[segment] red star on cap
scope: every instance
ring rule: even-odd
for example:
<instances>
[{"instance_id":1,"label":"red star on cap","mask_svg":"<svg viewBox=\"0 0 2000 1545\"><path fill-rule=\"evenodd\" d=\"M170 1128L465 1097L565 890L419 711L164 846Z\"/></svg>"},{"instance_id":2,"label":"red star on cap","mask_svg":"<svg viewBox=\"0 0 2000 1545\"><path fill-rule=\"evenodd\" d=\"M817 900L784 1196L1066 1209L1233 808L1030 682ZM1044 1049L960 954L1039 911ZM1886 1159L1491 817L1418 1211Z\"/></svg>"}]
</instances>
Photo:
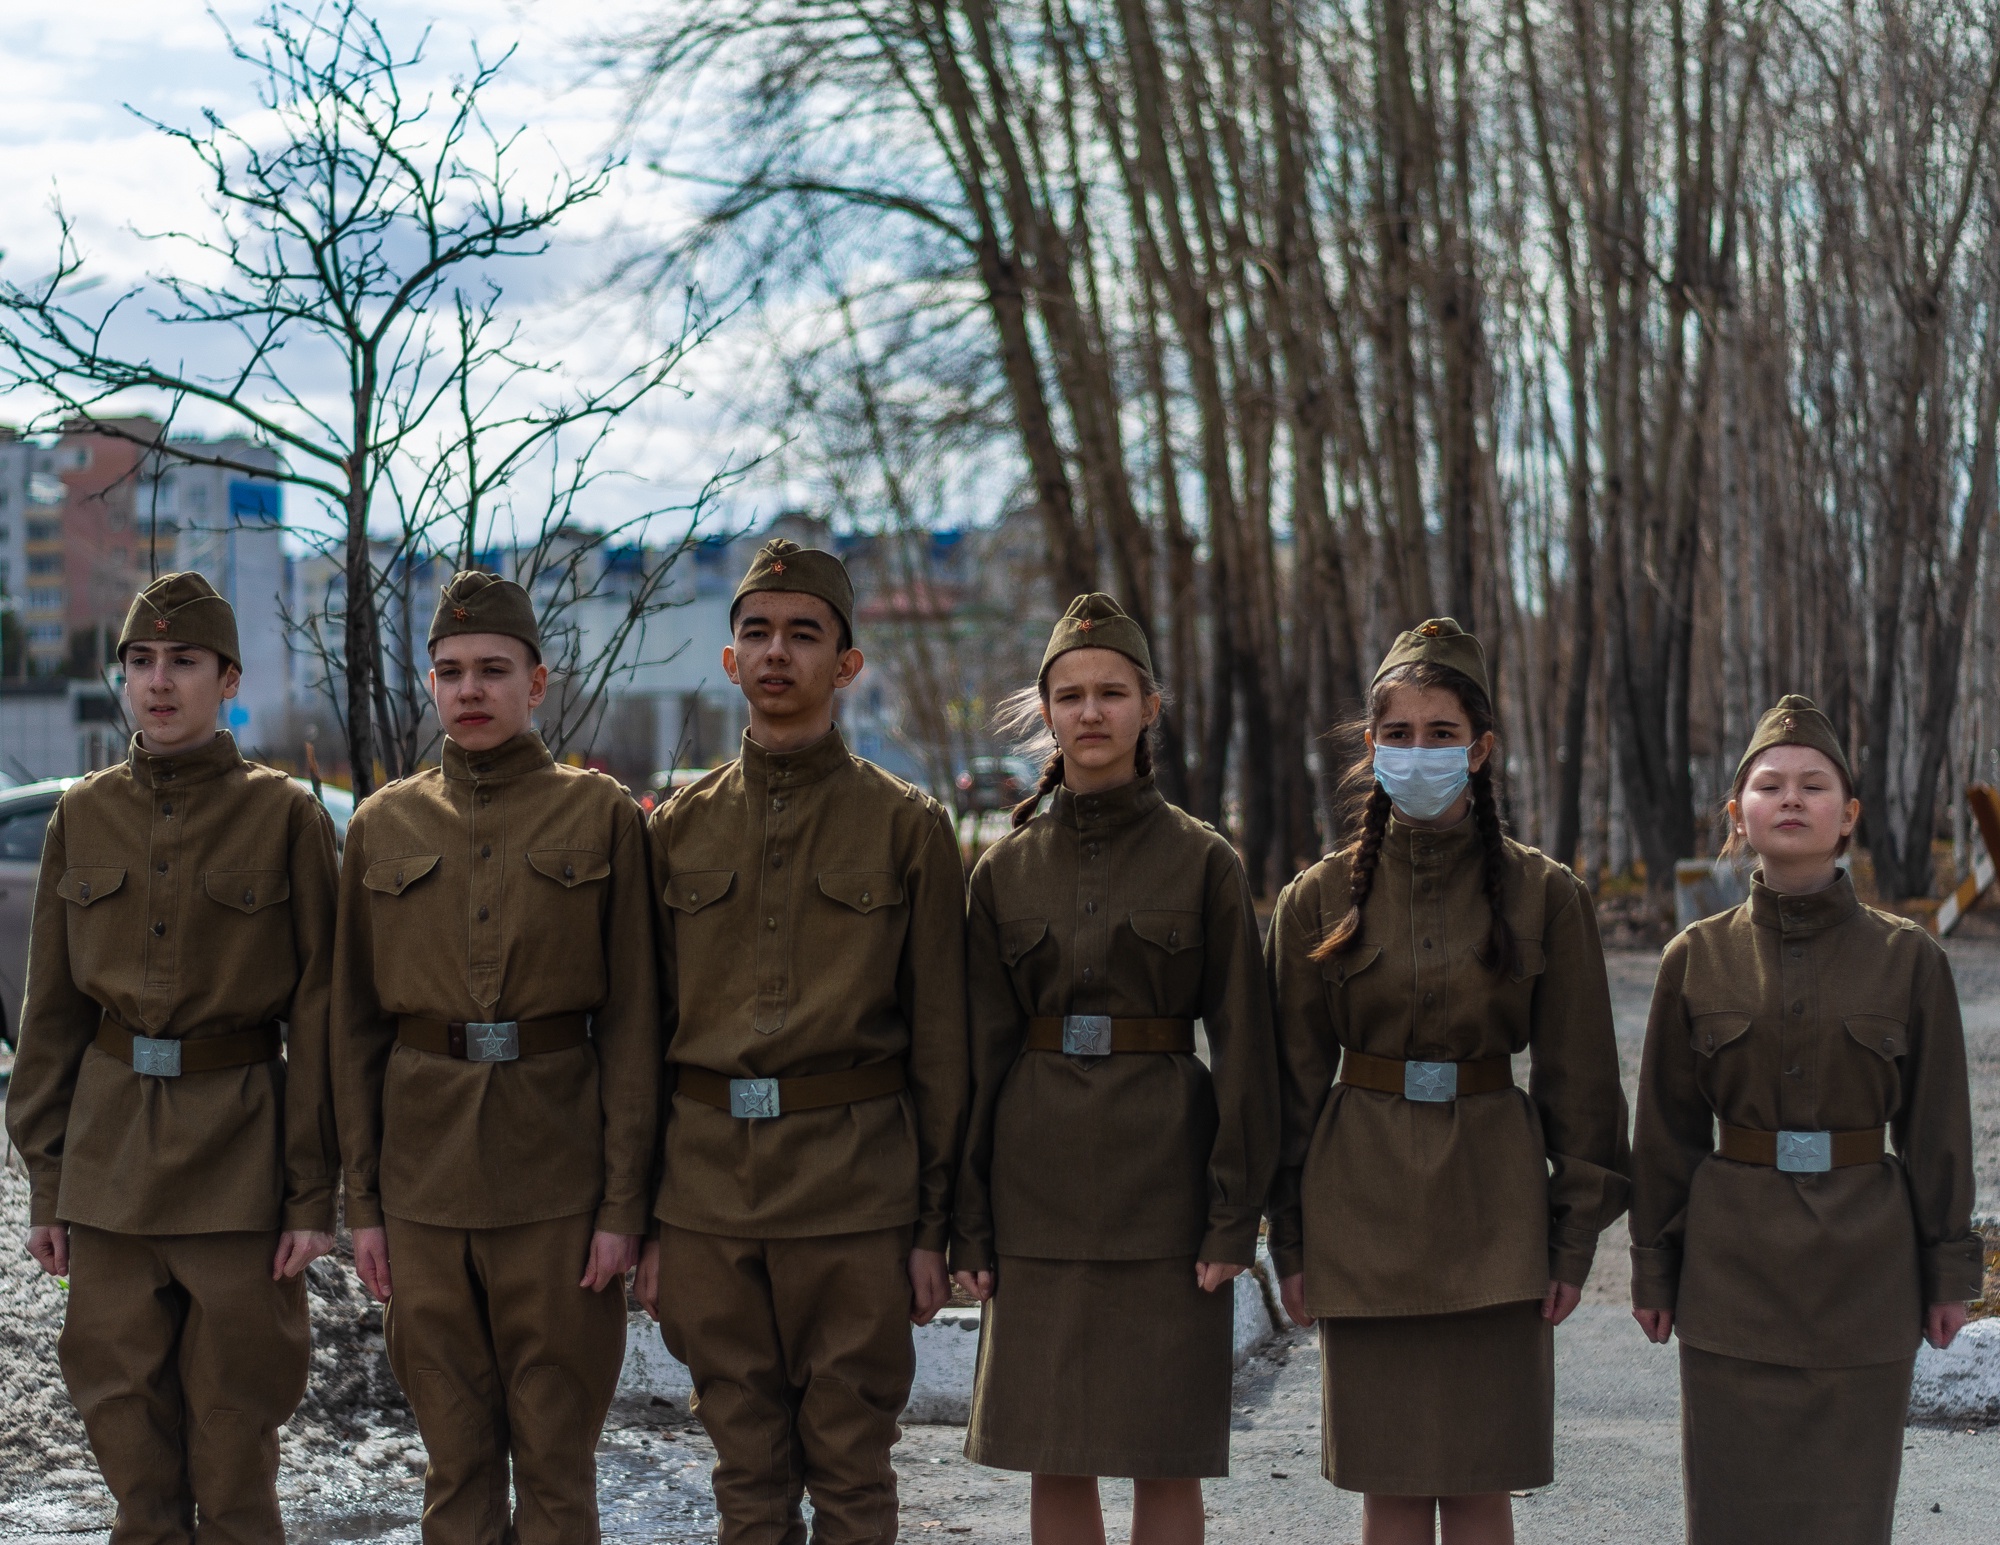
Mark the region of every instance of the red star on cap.
<instances>
[{"instance_id":1,"label":"red star on cap","mask_svg":"<svg viewBox=\"0 0 2000 1545\"><path fill-rule=\"evenodd\" d=\"M1421 635L1428 638L1434 638L1440 635L1440 630L1436 623L1428 623L1419 630Z\"/></svg>"},{"instance_id":2,"label":"red star on cap","mask_svg":"<svg viewBox=\"0 0 2000 1545\"><path fill-rule=\"evenodd\" d=\"M1081 631L1090 631L1094 626L1093 620L1089 618L1084 618L1079 620L1078 626Z\"/></svg>"},{"instance_id":3,"label":"red star on cap","mask_svg":"<svg viewBox=\"0 0 2000 1545\"><path fill-rule=\"evenodd\" d=\"M453 619L457 622L463 623L468 620L468 610L460 605L453 608Z\"/></svg>"},{"instance_id":4,"label":"red star on cap","mask_svg":"<svg viewBox=\"0 0 2000 1545\"><path fill-rule=\"evenodd\" d=\"M156 633L163 634L168 630L169 623L165 617L156 617L153 625Z\"/></svg>"},{"instance_id":5,"label":"red star on cap","mask_svg":"<svg viewBox=\"0 0 2000 1545\"><path fill-rule=\"evenodd\" d=\"M781 559L773 562L772 571L775 574L782 575L786 570L786 565Z\"/></svg>"}]
</instances>

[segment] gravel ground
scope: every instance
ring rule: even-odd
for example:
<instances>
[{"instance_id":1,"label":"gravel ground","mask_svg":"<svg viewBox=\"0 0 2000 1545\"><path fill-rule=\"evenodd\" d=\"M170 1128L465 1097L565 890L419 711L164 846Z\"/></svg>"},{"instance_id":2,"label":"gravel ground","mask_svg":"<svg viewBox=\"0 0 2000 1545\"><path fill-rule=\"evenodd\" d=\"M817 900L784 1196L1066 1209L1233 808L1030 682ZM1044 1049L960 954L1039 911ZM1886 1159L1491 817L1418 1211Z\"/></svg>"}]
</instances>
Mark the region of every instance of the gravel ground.
<instances>
[{"instance_id":1,"label":"gravel ground","mask_svg":"<svg viewBox=\"0 0 2000 1545\"><path fill-rule=\"evenodd\" d=\"M1676 1363L1670 1352L1644 1344L1624 1312L1628 1279L1622 1229L1612 1230L1577 1316L1558 1336L1558 1483L1517 1504L1523 1537L1559 1542L1680 1537ZM281 1484L290 1538L305 1545L357 1539L416 1545L423 1451L381 1353L379 1316L345 1266L323 1261L311 1270L316 1339L313 1393L285 1432ZM63 1291L10 1244L24 1229L27 1188L14 1159L0 1176L0 1540L13 1545L64 1545L105 1530L112 1512L54 1365ZM1310 1335L1291 1334L1248 1363L1238 1378L1233 1475L1208 1487L1211 1540L1358 1540L1358 1501L1318 1478L1318 1361ZM714 1450L682 1411L655 1405L617 1410L598 1453L606 1539L671 1544L713 1538L714 1518L707 1482ZM967 1536L998 1543L1027 1540L1027 1478L975 1467L962 1458L962 1427L911 1427L897 1451L907 1540ZM1898 1537L1925 1542L1989 1541L2000 1506L2000 1430L1910 1429ZM1980 1207L1989 1218L2000 1211L2000 927L1947 945L1964 1007L1973 1086ZM1628 1097L1634 1090L1657 952L1616 949L1607 955ZM1107 1519L1115 1539L1129 1524L1130 1486L1106 1483Z\"/></svg>"}]
</instances>

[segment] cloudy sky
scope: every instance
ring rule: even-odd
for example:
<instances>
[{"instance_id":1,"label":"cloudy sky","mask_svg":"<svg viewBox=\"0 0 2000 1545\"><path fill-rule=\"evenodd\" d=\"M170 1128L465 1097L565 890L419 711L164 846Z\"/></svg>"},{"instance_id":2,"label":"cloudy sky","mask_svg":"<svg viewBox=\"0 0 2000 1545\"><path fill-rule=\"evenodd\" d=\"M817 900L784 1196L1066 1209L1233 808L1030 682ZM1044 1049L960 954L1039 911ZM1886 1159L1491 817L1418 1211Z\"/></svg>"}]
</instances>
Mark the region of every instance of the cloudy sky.
<instances>
[{"instance_id":1,"label":"cloudy sky","mask_svg":"<svg viewBox=\"0 0 2000 1545\"><path fill-rule=\"evenodd\" d=\"M137 233L199 226L203 220L201 169L187 150L142 121L133 111L175 125L196 125L209 108L257 138L255 77L224 45L222 23L252 41L261 2L229 0L87 0L68 6L10 6L0 63L0 271L18 284L45 270L54 248L53 198L75 219L101 295L140 283L169 256ZM531 169L586 168L613 148L620 102L617 82L590 68L590 43L644 13L641 0L377 0L371 8L395 44L409 45L430 25L429 55L414 85L443 94L467 67L473 43L488 60L514 45L519 51L485 104L496 129L526 126L524 154ZM635 350L647 321L631 302L607 297L598 281L611 263L673 225L674 191L641 168L618 171L609 197L575 215L551 256L504 273L508 297L544 357L559 358L579 382L602 378ZM723 457L761 451L740 427L724 427L728 366L720 349L711 348L684 372L689 395L661 401L611 447L611 461L631 474L598 495L607 514L688 498ZM785 490L747 488L734 500L737 518L752 517L783 498ZM0 421L25 418L24 405L0 399ZM169 339L152 347L176 351L186 345ZM208 431L220 423L186 419Z\"/></svg>"}]
</instances>

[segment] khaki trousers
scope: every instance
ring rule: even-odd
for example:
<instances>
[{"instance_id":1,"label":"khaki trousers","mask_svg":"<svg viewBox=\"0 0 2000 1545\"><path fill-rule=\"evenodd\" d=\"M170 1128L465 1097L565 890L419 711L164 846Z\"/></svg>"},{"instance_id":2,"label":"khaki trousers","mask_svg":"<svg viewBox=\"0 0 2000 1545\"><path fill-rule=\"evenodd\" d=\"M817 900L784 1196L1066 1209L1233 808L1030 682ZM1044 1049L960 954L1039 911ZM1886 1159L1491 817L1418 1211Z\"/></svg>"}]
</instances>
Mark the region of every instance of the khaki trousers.
<instances>
[{"instance_id":1,"label":"khaki trousers","mask_svg":"<svg viewBox=\"0 0 2000 1545\"><path fill-rule=\"evenodd\" d=\"M813 1545L889 1545L898 1535L896 1476L889 1459L914 1376L908 1261L913 1231L908 1227L815 1238L756 1240L718 1236L663 1226L660 1265L661 1330L668 1349L691 1369L695 1410L718 1451L713 1481L722 1545L801 1545L807 1538L799 1503L808 1491L813 1502Z\"/></svg>"},{"instance_id":2,"label":"khaki trousers","mask_svg":"<svg viewBox=\"0 0 2000 1545\"><path fill-rule=\"evenodd\" d=\"M626 1316L622 1283L593 1294L580 1288L594 1225L591 1214L500 1228L463 1231L386 1218L393 1295L384 1319L390 1364L414 1410L428 1455L421 1534L426 1545L593 1545L599 1540L594 1452L623 1366ZM509 1519L509 1457L515 1500Z\"/></svg>"},{"instance_id":3,"label":"khaki trousers","mask_svg":"<svg viewBox=\"0 0 2000 1545\"><path fill-rule=\"evenodd\" d=\"M305 1392L310 1358L310 1335L303 1279L271 1280L278 1234L260 1231L168 1236L126 1235L71 1224L69 1294L58 1349L60 1367L118 1511L109 1540L116 1545L283 1545L276 1482L279 1458L277 1428L289 1418Z\"/></svg>"}]
</instances>

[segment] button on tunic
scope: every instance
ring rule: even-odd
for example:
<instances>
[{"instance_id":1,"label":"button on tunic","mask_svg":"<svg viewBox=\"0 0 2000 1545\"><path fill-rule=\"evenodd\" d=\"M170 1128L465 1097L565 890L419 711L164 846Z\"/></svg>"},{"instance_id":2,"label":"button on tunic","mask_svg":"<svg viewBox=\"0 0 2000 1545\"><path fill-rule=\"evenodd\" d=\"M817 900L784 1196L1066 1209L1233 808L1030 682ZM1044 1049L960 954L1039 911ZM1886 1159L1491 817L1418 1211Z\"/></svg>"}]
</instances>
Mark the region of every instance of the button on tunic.
<instances>
[{"instance_id":1,"label":"button on tunic","mask_svg":"<svg viewBox=\"0 0 2000 1545\"><path fill-rule=\"evenodd\" d=\"M246 763L226 732L198 750L167 758L146 752L135 736L129 758L66 789L48 828L36 898L27 992L8 1102L8 1127L30 1170L32 1224L78 1223L118 1233L165 1234L332 1227L337 1164L328 1083L327 1023L337 862L330 819L312 796L282 773ZM146 1076L92 1045L106 1012L130 1031L157 1038L201 1038L286 1022L285 1059L165 1078Z\"/></svg>"},{"instance_id":2,"label":"button on tunic","mask_svg":"<svg viewBox=\"0 0 2000 1545\"><path fill-rule=\"evenodd\" d=\"M528 732L489 752L469 753L447 739L441 766L391 784L358 807L350 828L341 888L341 923L334 1000L336 1094L351 1227L378 1225L383 1213L440 1228L496 1228L595 1211L597 1228L626 1235L643 1233L657 1122L659 1031L648 874L640 811L619 784L602 775L555 764L537 735ZM457 1022L524 1021L576 1013L590 1016L587 1044L498 1063L474 1063L397 1044L398 1016Z\"/></svg>"},{"instance_id":3,"label":"button on tunic","mask_svg":"<svg viewBox=\"0 0 2000 1545\"><path fill-rule=\"evenodd\" d=\"M1747 903L1681 933L1663 957L1651 1012L1638 1102L1632 1234L1634 1306L1676 1310L1676 1329L1687 1344L1725 1356L1802 1367L1852 1366L1903 1359L1915 1353L1925 1305L1979 1296L1980 1243L1969 1227L1974 1185L1965 1051L1956 992L1942 948L1917 924L1862 906L1844 874L1829 889L1805 896L1780 895L1756 881ZM1847 1131L1887 1125L1895 1152L1880 1162L1803 1175L1721 1159L1716 1153L1716 1120L1758 1131Z\"/></svg>"},{"instance_id":4,"label":"button on tunic","mask_svg":"<svg viewBox=\"0 0 2000 1545\"><path fill-rule=\"evenodd\" d=\"M1532 848L1505 842L1503 903L1520 955L1515 970L1497 977L1485 956L1491 920L1479 840L1470 817L1444 832L1410 827L1391 816L1358 939L1348 950L1319 963L1310 953L1350 909L1349 866L1334 855L1306 870L1281 894L1267 946L1278 1016L1284 1144L1271 1205L1271 1249L1282 1274L1304 1271L1308 1307L1315 1315L1351 1317L1443 1314L1542 1297L1551 1277L1580 1286L1587 1277L1599 1234L1627 1205L1630 1153L1602 951L1588 894L1570 871ZM1389 1059L1452 1062L1531 1053L1529 1086L1432 1104L1334 1083L1342 1047Z\"/></svg>"},{"instance_id":5,"label":"button on tunic","mask_svg":"<svg viewBox=\"0 0 2000 1545\"><path fill-rule=\"evenodd\" d=\"M850 753L836 730L801 751L772 753L745 737L740 758L684 789L650 818L649 831L658 895L669 1061L734 1078L801 1077L902 1060L909 1086L899 1094L760 1120L739 1119L677 1092L668 1109L656 1217L676 1227L742 1238L806 1237L916 1224L915 1245L943 1251L967 1096L963 947L964 870L949 819L935 800Z\"/></svg>"},{"instance_id":6,"label":"button on tunic","mask_svg":"<svg viewBox=\"0 0 2000 1545\"><path fill-rule=\"evenodd\" d=\"M1058 790L1045 811L989 848L972 875L968 927L968 983L976 1094L954 1218L954 1267L983 1270L999 1255L1082 1260L1127 1260L1193 1256L1222 1263L1252 1263L1262 1205L1276 1160L1276 1059L1252 902L1240 863L1225 838L1164 801L1151 777L1096 795ZM1122 1053L1091 1059L1023 1049L1030 1017L1074 1014L1201 1020L1210 1049L1209 1067L1190 1053Z\"/></svg>"}]
</instances>

